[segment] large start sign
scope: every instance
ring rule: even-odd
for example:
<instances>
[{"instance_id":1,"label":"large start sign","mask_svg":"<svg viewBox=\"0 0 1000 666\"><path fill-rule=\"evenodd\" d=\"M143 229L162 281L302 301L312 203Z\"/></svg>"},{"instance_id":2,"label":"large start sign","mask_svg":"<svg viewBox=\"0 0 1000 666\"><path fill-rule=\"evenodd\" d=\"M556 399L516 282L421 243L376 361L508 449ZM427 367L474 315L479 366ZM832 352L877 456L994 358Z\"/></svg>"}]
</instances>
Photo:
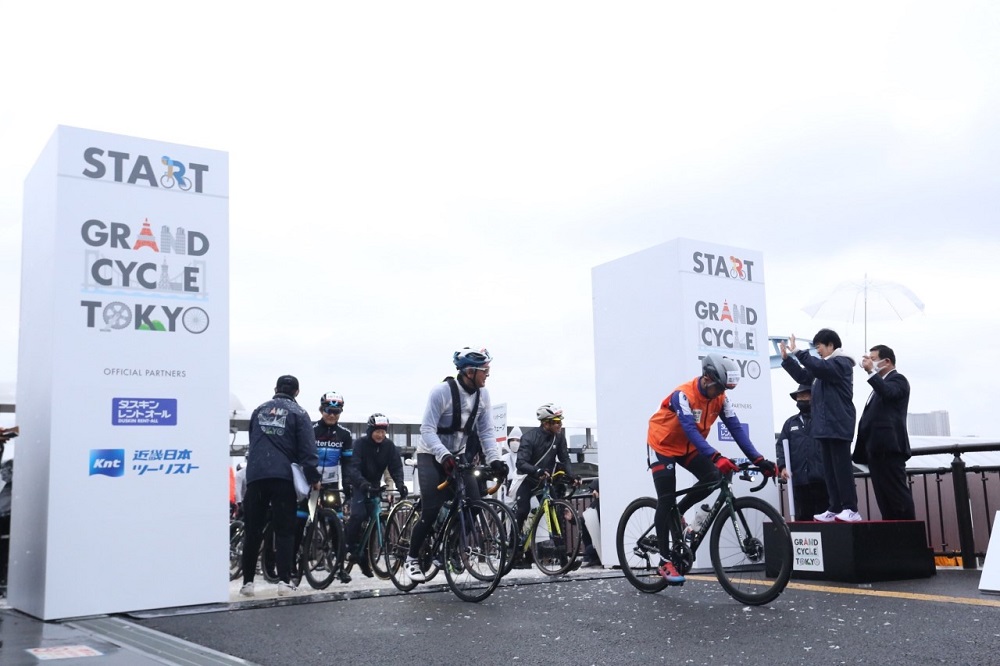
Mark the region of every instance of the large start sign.
<instances>
[{"instance_id":1,"label":"large start sign","mask_svg":"<svg viewBox=\"0 0 1000 666\"><path fill-rule=\"evenodd\" d=\"M224 152L59 126L25 182L20 329L16 407L21 436L17 451L17 489L12 508L9 596L12 606L44 620L227 600L228 332L228 156Z\"/></svg>"}]
</instances>

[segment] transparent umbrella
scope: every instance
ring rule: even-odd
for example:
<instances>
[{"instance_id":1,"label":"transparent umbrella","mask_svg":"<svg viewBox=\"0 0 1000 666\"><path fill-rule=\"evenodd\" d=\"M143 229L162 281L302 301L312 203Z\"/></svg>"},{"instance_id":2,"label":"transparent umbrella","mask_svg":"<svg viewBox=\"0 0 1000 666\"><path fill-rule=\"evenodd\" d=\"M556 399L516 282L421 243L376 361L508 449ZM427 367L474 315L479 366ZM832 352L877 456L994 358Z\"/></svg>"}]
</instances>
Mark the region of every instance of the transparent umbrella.
<instances>
[{"instance_id":1,"label":"transparent umbrella","mask_svg":"<svg viewBox=\"0 0 1000 666\"><path fill-rule=\"evenodd\" d=\"M867 321L900 319L924 311L924 303L908 288L896 282L869 279L866 274L864 280L843 282L836 287L825 297L801 309L814 318L832 319L854 323L860 318L864 323L864 348L867 349Z\"/></svg>"}]
</instances>

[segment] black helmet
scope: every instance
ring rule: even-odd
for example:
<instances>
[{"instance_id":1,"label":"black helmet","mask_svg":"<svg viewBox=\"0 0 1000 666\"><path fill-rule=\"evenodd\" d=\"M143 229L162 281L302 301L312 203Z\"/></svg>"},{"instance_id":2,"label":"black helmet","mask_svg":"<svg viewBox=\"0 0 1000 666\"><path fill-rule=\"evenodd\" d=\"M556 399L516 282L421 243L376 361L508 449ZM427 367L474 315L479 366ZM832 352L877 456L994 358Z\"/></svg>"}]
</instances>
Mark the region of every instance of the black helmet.
<instances>
[{"instance_id":1,"label":"black helmet","mask_svg":"<svg viewBox=\"0 0 1000 666\"><path fill-rule=\"evenodd\" d=\"M369 429L379 429L388 430L389 424L388 418L384 414L376 413L370 416L367 423Z\"/></svg>"},{"instance_id":2,"label":"black helmet","mask_svg":"<svg viewBox=\"0 0 1000 666\"><path fill-rule=\"evenodd\" d=\"M710 380L726 389L734 389L739 382L740 376L739 368L733 360L716 353L710 353L703 358L702 363L703 375L708 377Z\"/></svg>"}]
</instances>

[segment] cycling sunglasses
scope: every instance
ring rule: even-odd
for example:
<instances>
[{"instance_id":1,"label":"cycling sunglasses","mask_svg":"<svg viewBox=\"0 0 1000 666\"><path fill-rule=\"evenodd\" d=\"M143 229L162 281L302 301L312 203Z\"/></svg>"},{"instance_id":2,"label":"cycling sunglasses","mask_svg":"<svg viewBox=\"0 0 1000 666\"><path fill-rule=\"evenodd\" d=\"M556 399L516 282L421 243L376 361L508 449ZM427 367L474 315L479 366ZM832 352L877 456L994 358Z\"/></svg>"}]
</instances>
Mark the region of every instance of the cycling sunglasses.
<instances>
[{"instance_id":1,"label":"cycling sunglasses","mask_svg":"<svg viewBox=\"0 0 1000 666\"><path fill-rule=\"evenodd\" d=\"M326 405L322 407L322 413L331 415L336 414L340 414L343 410L343 406L333 405Z\"/></svg>"}]
</instances>

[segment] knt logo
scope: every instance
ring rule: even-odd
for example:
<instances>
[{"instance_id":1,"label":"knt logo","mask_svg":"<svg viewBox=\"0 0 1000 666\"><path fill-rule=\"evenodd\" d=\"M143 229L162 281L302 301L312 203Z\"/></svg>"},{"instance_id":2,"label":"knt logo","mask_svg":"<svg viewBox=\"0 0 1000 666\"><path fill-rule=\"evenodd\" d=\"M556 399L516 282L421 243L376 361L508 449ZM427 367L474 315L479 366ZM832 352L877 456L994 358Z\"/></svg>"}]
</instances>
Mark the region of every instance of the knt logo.
<instances>
[{"instance_id":1,"label":"knt logo","mask_svg":"<svg viewBox=\"0 0 1000 666\"><path fill-rule=\"evenodd\" d=\"M692 270L696 273L706 274L712 276L743 280L749 282L753 281L752 270L755 263L751 260L743 259L733 256L726 257L709 253L695 252L692 256L693 263Z\"/></svg>"},{"instance_id":2,"label":"knt logo","mask_svg":"<svg viewBox=\"0 0 1000 666\"><path fill-rule=\"evenodd\" d=\"M111 477L120 477L124 476L125 468L125 449L92 449L90 452L90 468L89 475L103 475Z\"/></svg>"},{"instance_id":3,"label":"knt logo","mask_svg":"<svg viewBox=\"0 0 1000 666\"><path fill-rule=\"evenodd\" d=\"M113 181L121 183L136 184L143 180L149 187L178 188L186 192L193 187L196 193L203 193L204 174L209 171L209 165L182 162L165 155L158 160L166 169L157 180L150 158L144 155L137 155L133 158L129 153L103 149L96 147L89 147L84 150L83 159L90 167L83 170L82 175L95 179L102 179L109 172L104 160L109 160L113 169ZM190 170L194 180L185 174ZM126 177L125 170L130 171Z\"/></svg>"}]
</instances>

